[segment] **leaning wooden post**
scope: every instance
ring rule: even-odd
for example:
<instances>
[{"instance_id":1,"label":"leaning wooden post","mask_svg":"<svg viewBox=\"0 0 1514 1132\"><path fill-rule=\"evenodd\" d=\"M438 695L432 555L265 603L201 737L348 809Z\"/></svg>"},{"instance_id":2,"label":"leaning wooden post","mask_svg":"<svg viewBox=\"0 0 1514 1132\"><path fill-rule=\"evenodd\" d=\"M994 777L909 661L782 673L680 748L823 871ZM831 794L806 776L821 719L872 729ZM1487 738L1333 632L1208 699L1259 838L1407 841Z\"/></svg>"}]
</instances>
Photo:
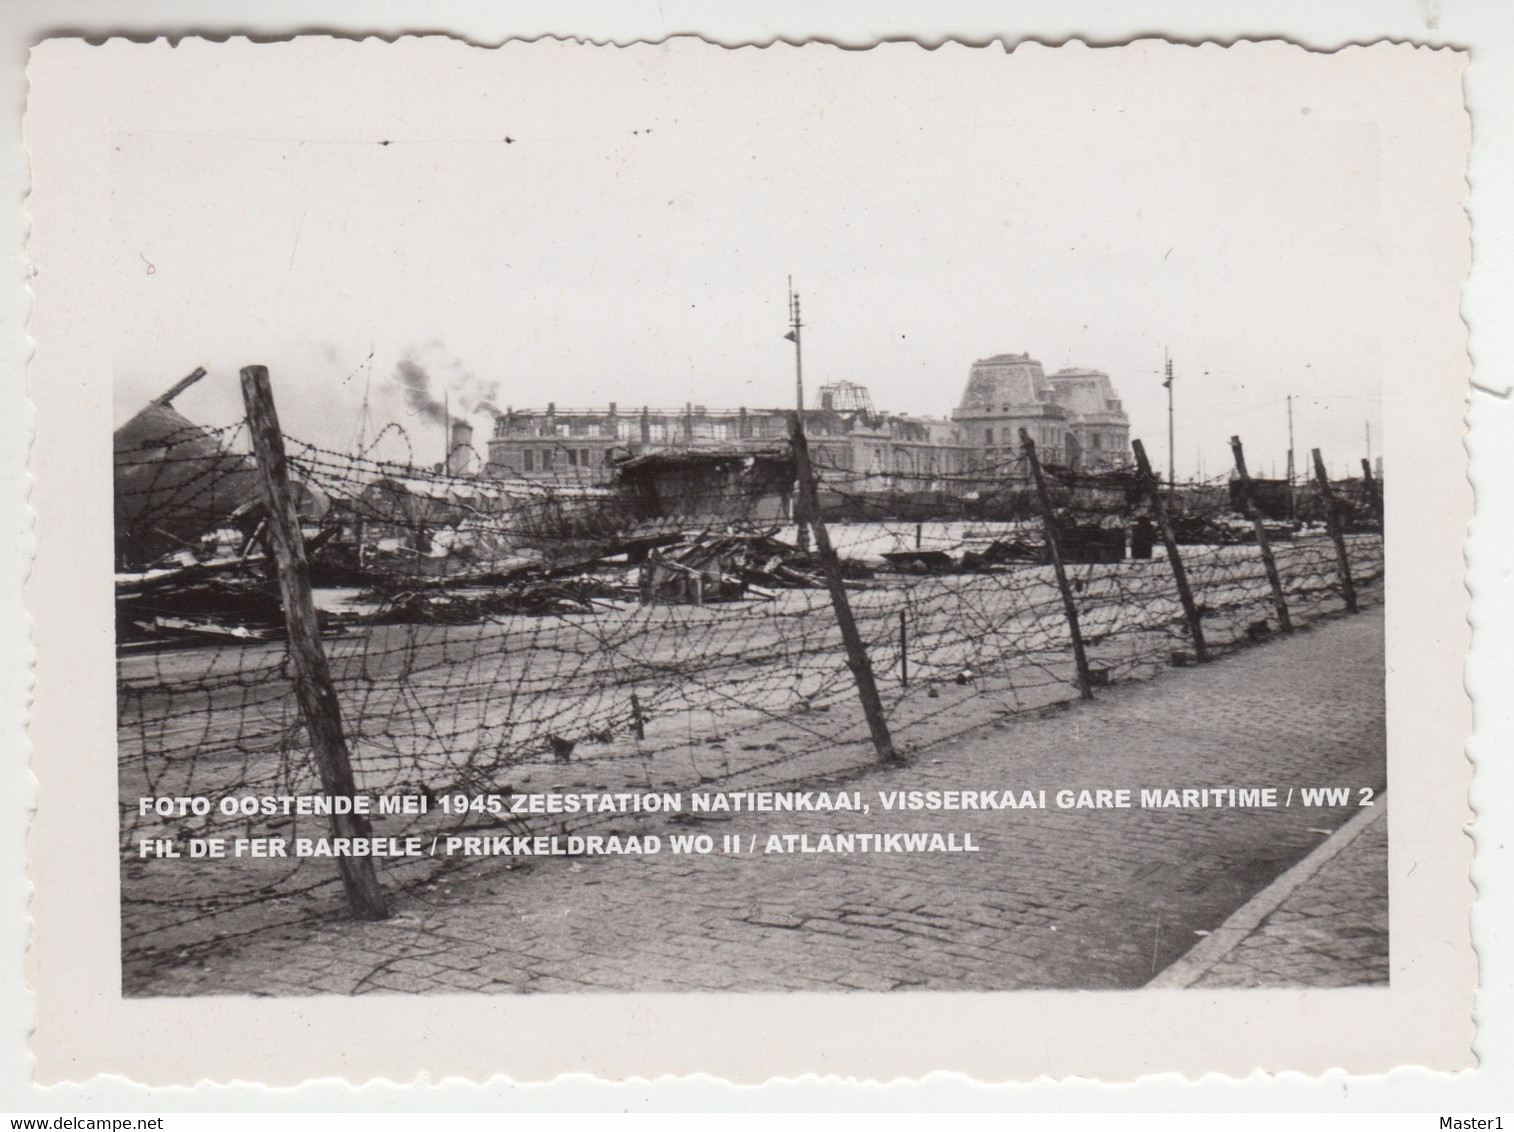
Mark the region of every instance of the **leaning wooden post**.
<instances>
[{"instance_id":1,"label":"leaning wooden post","mask_svg":"<svg viewBox=\"0 0 1514 1132\"><path fill-rule=\"evenodd\" d=\"M271 547L276 565L287 634L287 651L293 666L295 689L326 795L333 797L354 797L356 792L339 706L320 639L297 508L289 491L286 456L266 366L247 366L241 370L241 387L257 464ZM360 919L379 920L388 916L385 899L370 857L339 856L336 861L352 912ZM370 837L372 832L365 817L354 814L333 814L331 823L336 837Z\"/></svg>"},{"instance_id":2,"label":"leaning wooden post","mask_svg":"<svg viewBox=\"0 0 1514 1132\"><path fill-rule=\"evenodd\" d=\"M1363 471L1365 484L1372 508L1380 526L1383 525L1384 519L1383 501L1381 491L1372 472L1370 462L1367 458L1363 458L1361 464Z\"/></svg>"},{"instance_id":3,"label":"leaning wooden post","mask_svg":"<svg viewBox=\"0 0 1514 1132\"><path fill-rule=\"evenodd\" d=\"M901 607L899 614L900 685L907 690L909 681L908 658L908 640L907 611Z\"/></svg>"},{"instance_id":4,"label":"leaning wooden post","mask_svg":"<svg viewBox=\"0 0 1514 1132\"><path fill-rule=\"evenodd\" d=\"M630 698L634 733L638 741L645 741L645 716L636 691L631 691Z\"/></svg>"},{"instance_id":5,"label":"leaning wooden post","mask_svg":"<svg viewBox=\"0 0 1514 1132\"><path fill-rule=\"evenodd\" d=\"M205 368L201 366L175 384L162 394L152 400L151 405L171 407L172 401L180 394L206 376L207 372Z\"/></svg>"},{"instance_id":6,"label":"leaning wooden post","mask_svg":"<svg viewBox=\"0 0 1514 1132\"><path fill-rule=\"evenodd\" d=\"M1019 432L1019 438L1034 480L1042 514L1045 535L1070 632L1081 698L1092 699L1092 683L1076 605L1066 571L1057 533L1054 510L1034 442L1023 427Z\"/></svg>"},{"instance_id":7,"label":"leaning wooden post","mask_svg":"<svg viewBox=\"0 0 1514 1132\"><path fill-rule=\"evenodd\" d=\"M897 758L882 707L871 664L852 613L837 559L818 506L818 493L801 420L797 412L792 419L792 445L801 497L805 502L808 521L813 531L823 576L833 604L849 667L853 673L874 746L879 757L885 761Z\"/></svg>"},{"instance_id":8,"label":"leaning wooden post","mask_svg":"<svg viewBox=\"0 0 1514 1132\"><path fill-rule=\"evenodd\" d=\"M1174 533L1142 442L1138 438L1131 443L1137 462L1139 478L1146 493L1161 534L1192 639L1196 660L1201 663L1209 660L1199 612L1195 603L1179 553Z\"/></svg>"},{"instance_id":9,"label":"leaning wooden post","mask_svg":"<svg viewBox=\"0 0 1514 1132\"><path fill-rule=\"evenodd\" d=\"M1280 630L1284 632L1291 632L1293 628L1280 578L1262 515L1256 505L1252 482L1246 466L1242 443L1238 436L1232 436L1230 442L1234 457L1244 510L1252 519L1259 549L1272 593Z\"/></svg>"},{"instance_id":10,"label":"leaning wooden post","mask_svg":"<svg viewBox=\"0 0 1514 1132\"><path fill-rule=\"evenodd\" d=\"M1336 498L1329 482L1322 458L1320 449L1314 448L1312 454L1317 484L1324 505L1327 527L1336 550L1341 580L1342 591L1346 610L1352 613L1358 612L1358 604Z\"/></svg>"}]
</instances>

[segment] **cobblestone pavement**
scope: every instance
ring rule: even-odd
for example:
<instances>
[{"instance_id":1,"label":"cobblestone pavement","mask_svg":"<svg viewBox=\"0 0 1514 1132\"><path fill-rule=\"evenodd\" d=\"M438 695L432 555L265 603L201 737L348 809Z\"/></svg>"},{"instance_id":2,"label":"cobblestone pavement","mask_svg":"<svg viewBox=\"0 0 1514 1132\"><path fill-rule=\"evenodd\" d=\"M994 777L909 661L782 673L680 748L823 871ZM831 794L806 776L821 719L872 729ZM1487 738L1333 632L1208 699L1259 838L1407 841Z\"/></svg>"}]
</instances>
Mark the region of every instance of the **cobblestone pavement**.
<instances>
[{"instance_id":1,"label":"cobblestone pavement","mask_svg":"<svg viewBox=\"0 0 1514 1132\"><path fill-rule=\"evenodd\" d=\"M1379 805L1351 820L1318 849L1236 913L1223 928L1158 977L1160 985L1211 988L1283 986L1335 987L1389 983L1387 841L1386 806Z\"/></svg>"},{"instance_id":2,"label":"cobblestone pavement","mask_svg":"<svg viewBox=\"0 0 1514 1132\"><path fill-rule=\"evenodd\" d=\"M871 812L626 815L601 833L661 835L665 849L654 856L486 858L395 898L394 916L379 924L341 919L252 931L126 969L127 994L602 991L1133 988L1150 982L1361 811L1361 791L1381 792L1384 782L1383 619L1379 608L1240 651L1204 667L1170 671L1151 681L1101 690L1097 699L1010 720L919 752L901 766L869 770L805 789L856 792ZM1207 978L1206 986L1382 978L1386 963L1382 924L1343 870L1358 870L1385 889L1386 823L1379 820L1277 908ZM948 833L971 839L978 852L764 853L770 836L839 833ZM880 794L897 790L1045 791L1047 808L886 812ZM1141 790L1276 788L1276 806L1142 808ZM1103 789L1133 791L1131 808L1058 807L1057 794ZM740 838L742 853L674 854L666 847L672 835ZM1347 789L1308 806L1304 790ZM1308 940L1303 952L1276 945L1290 936ZM1330 956L1333 976L1311 957Z\"/></svg>"}]
</instances>

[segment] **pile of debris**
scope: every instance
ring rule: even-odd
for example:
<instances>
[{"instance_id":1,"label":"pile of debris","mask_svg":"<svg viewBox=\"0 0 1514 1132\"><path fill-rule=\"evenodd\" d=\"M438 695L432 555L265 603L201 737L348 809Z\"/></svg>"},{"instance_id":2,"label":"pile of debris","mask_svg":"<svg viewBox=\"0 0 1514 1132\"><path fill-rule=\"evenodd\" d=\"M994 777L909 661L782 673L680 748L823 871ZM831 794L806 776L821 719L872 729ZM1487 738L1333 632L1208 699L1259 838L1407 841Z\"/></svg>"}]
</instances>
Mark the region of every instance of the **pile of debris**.
<instances>
[{"instance_id":1,"label":"pile of debris","mask_svg":"<svg viewBox=\"0 0 1514 1132\"><path fill-rule=\"evenodd\" d=\"M628 596L624 587L611 584L597 577L557 578L538 574L515 578L489 587L471 586L419 585L397 582L367 591L359 598L379 601L379 608L366 619L373 624L472 624L500 616L521 615L538 616L592 613L600 599L622 599Z\"/></svg>"},{"instance_id":2,"label":"pile of debris","mask_svg":"<svg viewBox=\"0 0 1514 1132\"><path fill-rule=\"evenodd\" d=\"M127 649L157 645L220 642L254 642L281 639L285 632L280 592L263 555L197 561L186 551L143 572L117 574L115 580L117 643ZM340 633L353 617L319 611L318 623L324 632Z\"/></svg>"},{"instance_id":3,"label":"pile of debris","mask_svg":"<svg viewBox=\"0 0 1514 1132\"><path fill-rule=\"evenodd\" d=\"M1048 560L1044 544L1029 543L1017 538L994 540L981 550L966 549L958 560L945 551L920 549L883 553L882 558L896 571L919 575L927 575L977 572L987 568L1003 565L1040 563Z\"/></svg>"},{"instance_id":4,"label":"pile of debris","mask_svg":"<svg viewBox=\"0 0 1514 1132\"><path fill-rule=\"evenodd\" d=\"M1171 520L1176 543L1187 545L1227 546L1256 542L1254 523L1238 516L1221 516L1213 518L1190 515L1177 515ZM1269 539L1273 541L1290 541L1294 534L1294 526L1288 522L1264 522Z\"/></svg>"},{"instance_id":5,"label":"pile of debris","mask_svg":"<svg viewBox=\"0 0 1514 1132\"><path fill-rule=\"evenodd\" d=\"M638 579L638 593L643 604L701 604L738 600L750 593L771 597L766 591L789 588L822 588L825 584L818 557L776 538L777 528L760 532L703 532L673 543L650 548L641 562ZM843 559L839 562L843 579L860 580L872 577L873 571L861 562Z\"/></svg>"},{"instance_id":6,"label":"pile of debris","mask_svg":"<svg viewBox=\"0 0 1514 1132\"><path fill-rule=\"evenodd\" d=\"M1020 538L996 539L980 550L966 548L958 559L945 551L917 549L885 553L881 555L893 570L917 575L971 573L1002 566L1046 564L1051 561L1050 550L1044 541L1031 542ZM1070 563L1100 563L1121 562L1125 559L1127 535L1124 527L1113 527L1068 525L1058 528L1058 539L1063 561Z\"/></svg>"},{"instance_id":7,"label":"pile of debris","mask_svg":"<svg viewBox=\"0 0 1514 1132\"><path fill-rule=\"evenodd\" d=\"M1031 543L1017 538L1008 540L994 540L982 552L965 551L962 558L962 569L975 570L999 565L1032 564L1048 561L1048 553L1044 543Z\"/></svg>"},{"instance_id":8,"label":"pile of debris","mask_svg":"<svg viewBox=\"0 0 1514 1132\"><path fill-rule=\"evenodd\" d=\"M1058 525L1058 541L1063 561L1074 564L1107 563L1121 563L1126 559L1128 535L1125 525L1109 526L1090 524ZM1049 561L1049 556L1043 556L1042 561Z\"/></svg>"}]
</instances>

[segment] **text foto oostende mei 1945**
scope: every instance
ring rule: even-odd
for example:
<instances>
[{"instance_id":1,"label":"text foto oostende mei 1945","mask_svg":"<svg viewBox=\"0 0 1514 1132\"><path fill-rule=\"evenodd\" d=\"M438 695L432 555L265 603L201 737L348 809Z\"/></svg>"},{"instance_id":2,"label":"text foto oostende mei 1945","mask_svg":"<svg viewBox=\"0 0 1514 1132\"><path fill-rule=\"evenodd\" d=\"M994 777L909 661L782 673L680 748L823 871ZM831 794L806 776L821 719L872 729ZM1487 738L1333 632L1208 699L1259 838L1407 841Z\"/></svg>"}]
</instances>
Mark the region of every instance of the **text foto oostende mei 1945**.
<instances>
[{"instance_id":1,"label":"text foto oostende mei 1945","mask_svg":"<svg viewBox=\"0 0 1514 1132\"><path fill-rule=\"evenodd\" d=\"M217 814L230 817L355 814L364 816L485 813L494 815L523 814L703 812L844 812L871 813L875 803L883 812L1121 809L1243 809L1289 807L1328 808L1372 805L1377 791L1365 786L1219 786L1197 787L974 789L877 791L868 802L860 791L765 791L673 793L665 792L561 792L488 794L320 795L256 795L139 797L139 816L181 817Z\"/></svg>"}]
</instances>

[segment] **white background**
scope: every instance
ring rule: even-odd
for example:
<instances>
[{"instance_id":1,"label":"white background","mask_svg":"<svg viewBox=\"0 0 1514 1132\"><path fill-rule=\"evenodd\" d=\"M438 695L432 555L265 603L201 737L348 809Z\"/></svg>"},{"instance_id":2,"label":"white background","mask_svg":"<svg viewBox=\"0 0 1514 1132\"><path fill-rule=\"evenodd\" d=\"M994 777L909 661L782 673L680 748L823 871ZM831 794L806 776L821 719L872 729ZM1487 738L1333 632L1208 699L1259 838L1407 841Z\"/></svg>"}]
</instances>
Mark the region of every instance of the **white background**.
<instances>
[{"instance_id":1,"label":"white background","mask_svg":"<svg viewBox=\"0 0 1514 1132\"><path fill-rule=\"evenodd\" d=\"M1508 119L1514 62L1514 22L1498 3L1227 4L1225 25L1203 4L801 5L700 6L665 4L514 6L507 17L479 5L371 4L357 23L348 4L259 5L234 22L224 6L209 23L203 7L187 5L21 4L7 9L6 68L14 114L0 162L14 188L8 283L0 290L6 382L0 424L0 492L8 531L4 576L9 649L0 655L7 691L0 717L7 752L23 755L27 653L19 604L26 557L25 455L29 425L22 384L25 361L24 218L18 209L27 184L19 134L26 46L44 35L77 31L255 32L261 36L324 30L382 34L452 30L478 43L555 33L623 42L698 31L728 44L817 36L855 47L890 38L986 40L1000 36L1054 42L1077 34L1099 43L1158 33L1192 41L1278 34L1321 49L1387 37L1471 49L1467 88L1473 112L1472 201L1475 270L1465 300L1477 383L1500 392L1509 382L1507 318L1512 216L1487 202L1511 198ZM1467 680L1477 702L1479 779L1472 798L1479 817L1477 881L1484 896L1473 922L1485 969L1478 1044L1484 1067L1454 1080L1407 1070L1379 1079L1166 1083L1111 1089L1079 1084L983 1089L945 1078L891 1090L811 1082L736 1093L709 1082L611 1087L576 1082L545 1092L455 1086L439 1092L314 1086L295 1096L242 1088L155 1095L112 1081L39 1092L30 1088L23 1033L29 1008L21 971L25 916L22 839L29 786L22 756L7 760L0 794L8 810L0 821L0 849L9 865L0 916L12 945L0 994L13 1025L0 1068L0 1104L11 1111L108 1111L275 1107L621 1107L722 1106L1105 1108L1247 1108L1496 1110L1509 1102L1511 1073L1509 963L1498 954L1508 930L1508 888L1502 867L1510 814L1492 808L1492 799L1513 797L1498 754L1509 740L1509 477L1506 471L1514 425L1508 402L1479 391L1471 396L1471 455L1480 513L1469 548L1477 641ZM949 406L889 406L939 412ZM1038 350L1029 343L1003 343L1003 348Z\"/></svg>"},{"instance_id":2,"label":"white background","mask_svg":"<svg viewBox=\"0 0 1514 1132\"><path fill-rule=\"evenodd\" d=\"M403 424L422 465L446 452L445 410L488 435L492 406L782 406L790 388L785 279L803 296L806 386L844 380L866 386L879 410L945 417L956 404L973 360L1006 352L1110 373L1132 425L1166 467L1164 356L1175 365L1178 477L1227 472L1230 436L1240 432L1258 474L1285 474L1291 411L1298 453L1318 448L1336 476L1386 447L1382 410L1387 263L1402 230L1382 221L1382 138L1348 83L1301 54L1263 88L1222 51L1181 49L1169 65L1098 67L1083 49L941 47L929 54L908 43L843 54L829 47L690 60L686 40L658 53L559 45L424 66L397 50L320 52L309 39L242 81L225 53L174 52L186 90L224 89L222 99L137 98L124 74L109 173L113 218L99 250L116 314L110 333L117 426L198 363L210 376L175 400L190 420L216 427L242 418L237 370L252 357L270 368L290 435L335 451L349 450L370 385L374 425ZM1193 69L1188 85L1152 81L1167 69ZM1068 79L1069 53L1091 66L1087 77Z\"/></svg>"}]
</instances>

